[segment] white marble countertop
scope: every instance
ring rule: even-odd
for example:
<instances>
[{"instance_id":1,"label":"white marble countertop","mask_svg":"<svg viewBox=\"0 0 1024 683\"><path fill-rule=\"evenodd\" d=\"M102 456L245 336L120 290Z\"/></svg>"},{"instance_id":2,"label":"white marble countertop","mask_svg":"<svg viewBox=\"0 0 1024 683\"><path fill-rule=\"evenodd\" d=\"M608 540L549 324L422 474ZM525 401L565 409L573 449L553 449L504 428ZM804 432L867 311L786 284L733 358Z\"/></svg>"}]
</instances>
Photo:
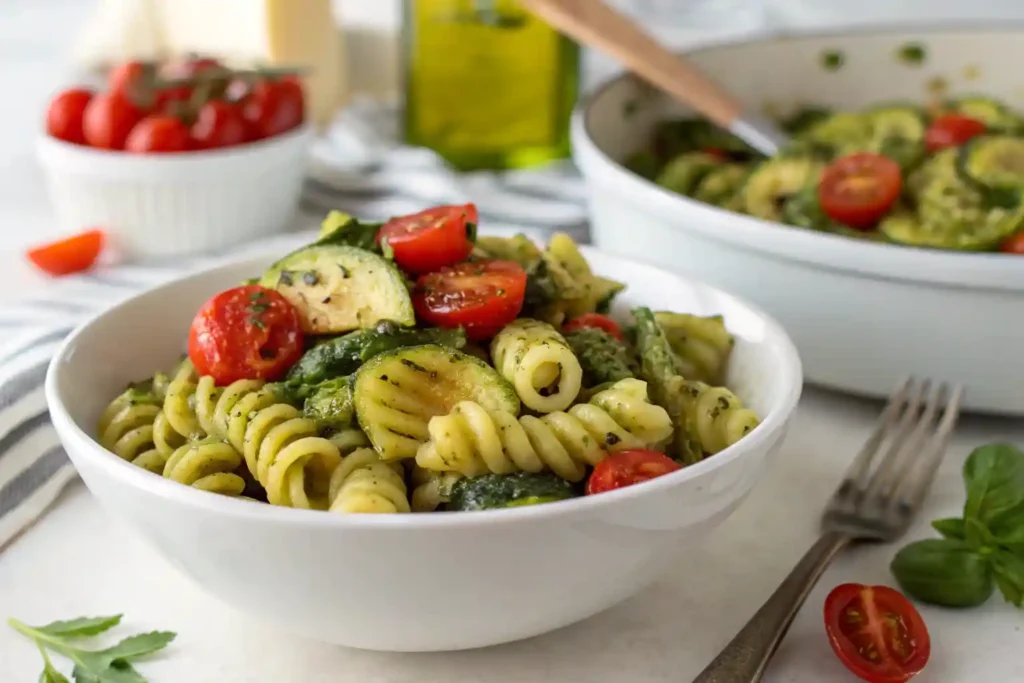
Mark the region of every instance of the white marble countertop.
<instances>
[{"instance_id":1,"label":"white marble countertop","mask_svg":"<svg viewBox=\"0 0 1024 683\"><path fill-rule=\"evenodd\" d=\"M689 681L759 606L815 538L818 514L849 459L869 433L878 405L807 389L783 452L748 501L707 540L694 548L687 563L636 598L595 618L546 636L506 646L462 653L407 655L361 652L293 638L225 609L163 561L145 544L109 518L80 483L72 484L49 515L0 555L0 619L12 615L31 623L86 614L126 613L124 632L157 629L174 629L180 636L165 654L139 666L152 681L354 683L452 682ZM6 0L0 4L0 81L12 87L0 114L0 301L12 299L46 283L22 263L21 249L55 234L28 132L35 130L47 99L65 71L64 49L89 11L89 3L72 0ZM1022 614L995 596L986 606L964 612L922 607L933 641L933 655L921 683L1006 682L1024 680L1024 658L1020 657ZM821 605L827 590L844 581L893 583L887 567L895 546L857 549L841 556L809 599L765 679L770 683L841 683L852 680L830 651L821 622ZM1018 420L964 419L923 516L908 538L928 536L928 519L958 514L964 496L959 467L971 447L1001 439L1024 443L1024 428ZM34 681L41 669L39 654L29 642L0 624L0 681ZM791 6L808 5L812 24L821 4L792 0Z\"/></svg>"}]
</instances>

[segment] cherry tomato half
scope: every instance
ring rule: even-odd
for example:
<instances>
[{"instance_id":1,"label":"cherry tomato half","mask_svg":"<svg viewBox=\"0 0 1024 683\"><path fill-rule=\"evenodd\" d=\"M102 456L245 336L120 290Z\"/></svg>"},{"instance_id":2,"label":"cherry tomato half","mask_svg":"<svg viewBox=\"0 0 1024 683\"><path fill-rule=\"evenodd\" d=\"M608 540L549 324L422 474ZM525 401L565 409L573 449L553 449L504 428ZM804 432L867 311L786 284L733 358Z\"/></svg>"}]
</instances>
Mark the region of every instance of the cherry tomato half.
<instances>
[{"instance_id":1,"label":"cherry tomato half","mask_svg":"<svg viewBox=\"0 0 1024 683\"><path fill-rule=\"evenodd\" d=\"M887 157L870 153L857 153L837 159L824 169L818 187L818 198L825 213L834 220L854 228L867 229L877 223L897 200L902 188L902 177L899 165Z\"/></svg>"},{"instance_id":2,"label":"cherry tomato half","mask_svg":"<svg viewBox=\"0 0 1024 683\"><path fill-rule=\"evenodd\" d=\"M628 486L652 479L680 469L681 465L664 455L655 451L638 449L634 450L625 450L609 455L595 466L586 484L586 494L590 495L604 492Z\"/></svg>"},{"instance_id":3,"label":"cherry tomato half","mask_svg":"<svg viewBox=\"0 0 1024 683\"><path fill-rule=\"evenodd\" d=\"M523 305L527 276L521 265L511 261L492 260L476 262L465 262L423 275L418 279L413 296L414 309L418 317L437 326L449 328L464 327L470 340L480 340L490 338L519 314Z\"/></svg>"},{"instance_id":4,"label":"cherry tomato half","mask_svg":"<svg viewBox=\"0 0 1024 683\"><path fill-rule=\"evenodd\" d=\"M270 381L280 379L303 353L303 336L298 312L290 302L277 292L257 285L245 285L221 292L206 302L197 313L190 329L188 349L189 357L199 373L212 376L217 385L225 385L241 379L262 379Z\"/></svg>"},{"instance_id":5,"label":"cherry tomato half","mask_svg":"<svg viewBox=\"0 0 1024 683\"><path fill-rule=\"evenodd\" d=\"M153 153L170 153L186 151L189 146L189 129L180 119L162 114L152 114L139 121L132 129L125 142L125 150L132 153L142 154Z\"/></svg>"},{"instance_id":6,"label":"cherry tomato half","mask_svg":"<svg viewBox=\"0 0 1024 683\"><path fill-rule=\"evenodd\" d=\"M101 252L104 240L103 232L96 228L71 237L30 249L27 253L28 259L40 269L49 274L57 276L83 271L92 266Z\"/></svg>"},{"instance_id":7,"label":"cherry tomato half","mask_svg":"<svg viewBox=\"0 0 1024 683\"><path fill-rule=\"evenodd\" d=\"M600 329L615 337L620 340L624 339L620 325L607 316L596 313L587 313L579 316L568 321L563 327L564 331L569 332L582 328L588 327Z\"/></svg>"},{"instance_id":8,"label":"cherry tomato half","mask_svg":"<svg viewBox=\"0 0 1024 683\"><path fill-rule=\"evenodd\" d=\"M958 114L948 114L937 117L930 125L925 133L925 143L928 150L933 152L950 147L958 147L977 135L985 134L986 128L985 123L973 118Z\"/></svg>"},{"instance_id":9,"label":"cherry tomato half","mask_svg":"<svg viewBox=\"0 0 1024 683\"><path fill-rule=\"evenodd\" d=\"M86 107L83 116L83 134L86 141L90 146L103 149L118 150L124 149L125 142L131 130L142 117L141 111L122 94L114 93L101 93L94 96Z\"/></svg>"},{"instance_id":10,"label":"cherry tomato half","mask_svg":"<svg viewBox=\"0 0 1024 683\"><path fill-rule=\"evenodd\" d=\"M51 101L47 110L46 119L47 133L56 138L75 144L86 144L83 129L83 121L85 109L93 97L93 92L86 89L75 88L66 90L60 93Z\"/></svg>"},{"instance_id":11,"label":"cherry tomato half","mask_svg":"<svg viewBox=\"0 0 1024 683\"><path fill-rule=\"evenodd\" d=\"M1004 240L1000 250L1005 253L1024 255L1024 233L1018 233Z\"/></svg>"},{"instance_id":12,"label":"cherry tomato half","mask_svg":"<svg viewBox=\"0 0 1024 683\"><path fill-rule=\"evenodd\" d=\"M473 249L467 233L470 224L477 224L478 214L475 205L468 204L463 206L439 206L414 214L390 219L381 227L376 240L382 243L386 241L393 251L396 263L405 271L420 274L463 261Z\"/></svg>"},{"instance_id":13,"label":"cherry tomato half","mask_svg":"<svg viewBox=\"0 0 1024 683\"><path fill-rule=\"evenodd\" d=\"M278 135L298 127L304 121L304 95L300 82L295 77L286 77L278 80L265 80L258 82L243 101L243 115L249 127L249 135L251 139L264 139Z\"/></svg>"},{"instance_id":14,"label":"cherry tomato half","mask_svg":"<svg viewBox=\"0 0 1024 683\"><path fill-rule=\"evenodd\" d=\"M849 583L836 586L826 598L824 610L825 625L830 644L838 657L853 674L870 683L901 683L910 679L923 669L930 657L930 637L922 618L914 606L899 592L886 586L870 586Z\"/></svg>"},{"instance_id":15,"label":"cherry tomato half","mask_svg":"<svg viewBox=\"0 0 1024 683\"><path fill-rule=\"evenodd\" d=\"M211 149L228 147L240 144L247 140L247 128L239 108L227 102L219 100L213 100L204 104L199 110L196 121L191 127L190 134L194 149Z\"/></svg>"}]
</instances>

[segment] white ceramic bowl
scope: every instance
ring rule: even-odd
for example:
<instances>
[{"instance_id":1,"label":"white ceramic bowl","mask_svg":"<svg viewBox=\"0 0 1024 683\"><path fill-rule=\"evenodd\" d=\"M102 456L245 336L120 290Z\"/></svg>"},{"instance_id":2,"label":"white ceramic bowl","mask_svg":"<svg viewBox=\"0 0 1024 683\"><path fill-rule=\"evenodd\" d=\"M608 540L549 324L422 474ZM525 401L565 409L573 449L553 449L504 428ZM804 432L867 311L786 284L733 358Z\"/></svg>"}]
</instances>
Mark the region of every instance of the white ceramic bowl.
<instances>
[{"instance_id":1,"label":"white ceramic bowl","mask_svg":"<svg viewBox=\"0 0 1024 683\"><path fill-rule=\"evenodd\" d=\"M215 249L281 231L295 211L301 192L312 128L305 126L273 138L227 149L167 155L139 155L96 149L67 143L40 133L36 151L47 180L50 197L63 232L75 232L94 227L104 227L117 251L129 257L163 257Z\"/></svg>"},{"instance_id":2,"label":"white ceramic bowl","mask_svg":"<svg viewBox=\"0 0 1024 683\"><path fill-rule=\"evenodd\" d=\"M644 144L654 123L677 109L630 77L619 77L602 86L576 111L572 133L575 159L587 181L594 243L604 250L668 267L734 292L762 306L787 328L800 350L809 382L869 396L886 396L899 376L914 374L964 382L968 388L966 402L969 410L1024 415L1024 358L1016 341L1024 338L1024 257L935 251L869 243L790 227L723 210L673 194L625 170L618 162ZM993 95L1024 111L1024 94L1016 65L1024 59L1024 32L996 29L911 33L897 32L800 37L717 46L692 53L688 57L754 108L767 107L783 113L799 105L814 104L853 109L893 101L923 101L942 76L951 96L975 93ZM925 45L927 60L919 67L897 60L897 50L910 43ZM842 52L845 64L835 72L821 68L822 54L832 49Z\"/></svg>"},{"instance_id":3,"label":"white ceramic bowl","mask_svg":"<svg viewBox=\"0 0 1024 683\"><path fill-rule=\"evenodd\" d=\"M643 305L708 314L721 313L738 339L728 382L764 420L761 425L736 445L704 461L651 482L592 497L511 510L403 515L342 515L277 507L200 492L135 467L103 449L92 437L101 409L131 380L148 376L178 359L194 311L212 293L234 285L270 264L278 254L206 271L141 294L97 316L73 333L53 360L46 381L46 395L59 437L88 487L108 511L137 532L171 563L222 602L300 635L355 647L396 651L454 650L496 644L538 635L591 616L635 594L668 569L686 572L686 554L693 542L724 520L745 498L780 445L801 391L801 363L784 330L758 310L713 288L659 270L588 250L584 252L597 271L630 283L618 306Z\"/></svg>"}]
</instances>

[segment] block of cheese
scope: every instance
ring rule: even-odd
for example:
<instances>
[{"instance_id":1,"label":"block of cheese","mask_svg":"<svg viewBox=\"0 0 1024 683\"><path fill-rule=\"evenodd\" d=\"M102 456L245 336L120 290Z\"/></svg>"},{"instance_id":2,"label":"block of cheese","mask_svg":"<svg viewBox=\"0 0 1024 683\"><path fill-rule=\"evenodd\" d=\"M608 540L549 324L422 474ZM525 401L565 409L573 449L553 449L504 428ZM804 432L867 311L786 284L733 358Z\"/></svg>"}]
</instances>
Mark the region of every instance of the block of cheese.
<instances>
[{"instance_id":1,"label":"block of cheese","mask_svg":"<svg viewBox=\"0 0 1024 683\"><path fill-rule=\"evenodd\" d=\"M198 53L215 56L235 65L290 65L306 67L310 73L303 79L311 117L320 126L328 123L344 99L347 78L342 33L333 13L331 0L155 0L161 20L162 32L167 51L172 54Z\"/></svg>"},{"instance_id":2,"label":"block of cheese","mask_svg":"<svg viewBox=\"0 0 1024 683\"><path fill-rule=\"evenodd\" d=\"M347 88L346 54L342 32L329 0L102 0L75 50L78 61L92 68L108 68L126 59L157 59L196 53L216 57L231 65L300 66L310 71L304 80L310 118L319 125L328 124L344 100Z\"/></svg>"}]
</instances>

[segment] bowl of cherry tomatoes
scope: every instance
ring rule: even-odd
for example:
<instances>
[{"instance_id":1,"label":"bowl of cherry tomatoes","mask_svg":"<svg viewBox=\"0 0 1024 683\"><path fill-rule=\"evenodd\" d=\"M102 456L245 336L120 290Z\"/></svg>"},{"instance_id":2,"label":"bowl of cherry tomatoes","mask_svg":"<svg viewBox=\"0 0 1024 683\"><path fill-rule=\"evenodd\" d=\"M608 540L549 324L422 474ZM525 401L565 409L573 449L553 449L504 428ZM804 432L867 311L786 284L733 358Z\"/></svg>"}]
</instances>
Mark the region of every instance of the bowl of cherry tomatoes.
<instances>
[{"instance_id":1,"label":"bowl of cherry tomatoes","mask_svg":"<svg viewBox=\"0 0 1024 683\"><path fill-rule=\"evenodd\" d=\"M126 62L111 71L102 90L75 86L59 93L50 101L37 151L58 221L65 232L103 227L116 251L128 257L168 256L214 249L281 230L298 204L312 130L306 117L304 92L296 71L285 69L229 69L215 60L191 58L169 63Z\"/></svg>"}]
</instances>

